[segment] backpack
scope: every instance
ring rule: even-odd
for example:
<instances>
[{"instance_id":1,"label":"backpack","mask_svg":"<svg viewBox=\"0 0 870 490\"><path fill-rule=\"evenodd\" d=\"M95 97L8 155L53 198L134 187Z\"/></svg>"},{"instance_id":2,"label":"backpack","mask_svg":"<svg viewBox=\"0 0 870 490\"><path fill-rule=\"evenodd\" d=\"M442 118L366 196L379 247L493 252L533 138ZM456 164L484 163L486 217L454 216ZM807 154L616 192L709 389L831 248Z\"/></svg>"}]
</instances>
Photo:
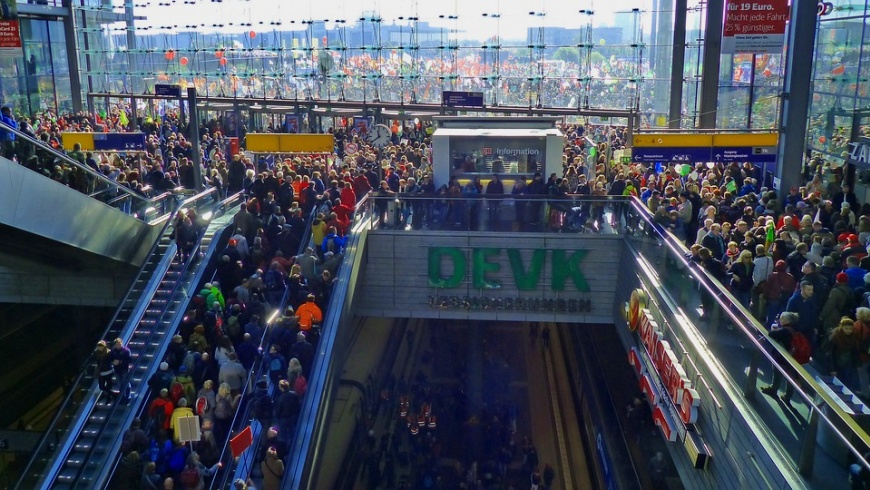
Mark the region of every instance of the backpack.
<instances>
[{"instance_id":1,"label":"backpack","mask_svg":"<svg viewBox=\"0 0 870 490\"><path fill-rule=\"evenodd\" d=\"M182 365L186 367L188 373L192 373L194 369L198 352L191 350L186 353L184 359L183 357Z\"/></svg>"},{"instance_id":2,"label":"backpack","mask_svg":"<svg viewBox=\"0 0 870 490\"><path fill-rule=\"evenodd\" d=\"M208 401L205 396L201 396L197 398L195 405L195 414L202 416L209 410Z\"/></svg>"},{"instance_id":3,"label":"backpack","mask_svg":"<svg viewBox=\"0 0 870 490\"><path fill-rule=\"evenodd\" d=\"M178 447L173 449L169 456L168 463L168 469L172 472L178 472L184 469L186 464L187 456L187 452L184 447ZM197 486L195 482L193 486Z\"/></svg>"},{"instance_id":4,"label":"backpack","mask_svg":"<svg viewBox=\"0 0 870 490\"><path fill-rule=\"evenodd\" d=\"M230 337L235 339L241 335L241 326L239 322L238 315L231 315L227 321L226 333Z\"/></svg>"},{"instance_id":5,"label":"backpack","mask_svg":"<svg viewBox=\"0 0 870 490\"><path fill-rule=\"evenodd\" d=\"M307 390L307 381L305 377L300 373L296 378L294 385L294 390L300 397L304 395Z\"/></svg>"},{"instance_id":6,"label":"backpack","mask_svg":"<svg viewBox=\"0 0 870 490\"><path fill-rule=\"evenodd\" d=\"M812 354L812 347L806 336L799 332L794 332L792 336L791 345L792 349L791 353L795 360L800 364L805 364L809 362Z\"/></svg>"},{"instance_id":7,"label":"backpack","mask_svg":"<svg viewBox=\"0 0 870 490\"><path fill-rule=\"evenodd\" d=\"M216 406L214 412L214 416L219 419L225 419L230 415L231 407L230 403L226 399L222 398L218 398L216 401Z\"/></svg>"},{"instance_id":8,"label":"backpack","mask_svg":"<svg viewBox=\"0 0 870 490\"><path fill-rule=\"evenodd\" d=\"M279 282L280 276L280 272L276 271L268 271L264 276L264 284L267 290L276 290L280 288Z\"/></svg>"},{"instance_id":9,"label":"backpack","mask_svg":"<svg viewBox=\"0 0 870 490\"><path fill-rule=\"evenodd\" d=\"M279 372L283 371L281 359L276 356L272 358L270 362L269 369L272 372Z\"/></svg>"},{"instance_id":10,"label":"backpack","mask_svg":"<svg viewBox=\"0 0 870 490\"><path fill-rule=\"evenodd\" d=\"M172 404L177 404L179 400L185 396L185 388L183 384L178 381L174 381L170 389L170 397L174 403Z\"/></svg>"},{"instance_id":11,"label":"backpack","mask_svg":"<svg viewBox=\"0 0 870 490\"><path fill-rule=\"evenodd\" d=\"M255 418L260 421L266 421L271 418L273 410L273 402L268 393L262 393L256 401L254 413Z\"/></svg>"},{"instance_id":12,"label":"backpack","mask_svg":"<svg viewBox=\"0 0 870 490\"><path fill-rule=\"evenodd\" d=\"M196 467L192 466L187 466L181 473L180 479L182 484L187 488L195 488L199 485L200 477Z\"/></svg>"},{"instance_id":13,"label":"backpack","mask_svg":"<svg viewBox=\"0 0 870 490\"><path fill-rule=\"evenodd\" d=\"M166 427L166 414L164 406L160 406L156 408L155 412L152 417L152 423L149 431L154 433L152 434L157 434L160 430Z\"/></svg>"}]
</instances>

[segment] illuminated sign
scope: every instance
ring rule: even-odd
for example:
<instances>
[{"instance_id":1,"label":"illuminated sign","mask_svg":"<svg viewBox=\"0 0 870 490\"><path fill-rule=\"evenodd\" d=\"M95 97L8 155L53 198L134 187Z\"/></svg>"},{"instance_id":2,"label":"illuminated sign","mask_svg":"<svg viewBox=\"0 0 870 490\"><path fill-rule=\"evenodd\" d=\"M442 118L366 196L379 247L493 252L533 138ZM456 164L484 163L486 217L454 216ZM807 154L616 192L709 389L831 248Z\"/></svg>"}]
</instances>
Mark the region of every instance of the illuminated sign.
<instances>
[{"instance_id":1,"label":"illuminated sign","mask_svg":"<svg viewBox=\"0 0 870 490\"><path fill-rule=\"evenodd\" d=\"M526 148L501 148L483 147L480 152L486 156L496 155L501 156L537 155L541 154L541 150Z\"/></svg>"},{"instance_id":2,"label":"illuminated sign","mask_svg":"<svg viewBox=\"0 0 870 490\"><path fill-rule=\"evenodd\" d=\"M572 284L577 291L588 292L589 287L580 265L588 252L587 250L538 249L533 251L529 262L525 263L520 249L482 248L472 248L470 261L463 249L455 247L428 247L428 281L430 287L444 289L458 288L470 274L472 285L475 289L501 289L502 282L490 276L502 270L504 254L506 255L516 289L522 291L533 291L538 289L548 256L551 270L550 290L563 292L568 284ZM446 275L444 268L445 262L447 266Z\"/></svg>"}]
</instances>

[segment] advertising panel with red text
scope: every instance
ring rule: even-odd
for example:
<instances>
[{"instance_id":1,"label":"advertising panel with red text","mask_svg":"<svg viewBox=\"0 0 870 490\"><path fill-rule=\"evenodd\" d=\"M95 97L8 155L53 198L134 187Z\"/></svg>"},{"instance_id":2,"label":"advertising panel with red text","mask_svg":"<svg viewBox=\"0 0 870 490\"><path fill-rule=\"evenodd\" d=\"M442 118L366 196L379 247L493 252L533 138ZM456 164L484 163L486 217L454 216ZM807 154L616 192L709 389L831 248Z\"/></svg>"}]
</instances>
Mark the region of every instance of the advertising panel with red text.
<instances>
[{"instance_id":1,"label":"advertising panel with red text","mask_svg":"<svg viewBox=\"0 0 870 490\"><path fill-rule=\"evenodd\" d=\"M721 50L721 54L748 53L781 53L783 47L787 22L789 15L788 0L726 0Z\"/></svg>"}]
</instances>

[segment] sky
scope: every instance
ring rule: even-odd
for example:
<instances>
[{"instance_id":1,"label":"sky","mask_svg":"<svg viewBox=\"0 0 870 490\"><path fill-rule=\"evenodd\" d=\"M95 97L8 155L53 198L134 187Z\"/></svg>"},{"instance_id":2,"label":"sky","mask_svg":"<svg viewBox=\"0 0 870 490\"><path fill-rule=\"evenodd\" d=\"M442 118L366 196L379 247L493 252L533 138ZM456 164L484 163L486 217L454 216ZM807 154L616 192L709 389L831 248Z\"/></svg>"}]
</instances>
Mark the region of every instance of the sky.
<instances>
[{"instance_id":1,"label":"sky","mask_svg":"<svg viewBox=\"0 0 870 490\"><path fill-rule=\"evenodd\" d=\"M373 13L378 13L385 24L410 22L407 18L414 17L436 27L456 29L467 39L485 39L498 34L503 39L526 39L526 28L545 26L579 28L591 24L595 27L619 25L628 26L637 15L631 11L636 8L648 13L661 2L672 3L672 0L431 0L226 0L219 4L211 0L134 0L136 16L145 16L145 20L137 21L136 27L188 25L192 22L210 24L224 24L227 31L270 30L276 28L271 24L280 20L282 29L304 28L302 20L328 20L327 29L333 26L335 20L344 20L347 26L355 25L360 17L370 18ZM578 12L580 10L593 11L592 15ZM112 0L117 5L124 0Z\"/></svg>"}]
</instances>

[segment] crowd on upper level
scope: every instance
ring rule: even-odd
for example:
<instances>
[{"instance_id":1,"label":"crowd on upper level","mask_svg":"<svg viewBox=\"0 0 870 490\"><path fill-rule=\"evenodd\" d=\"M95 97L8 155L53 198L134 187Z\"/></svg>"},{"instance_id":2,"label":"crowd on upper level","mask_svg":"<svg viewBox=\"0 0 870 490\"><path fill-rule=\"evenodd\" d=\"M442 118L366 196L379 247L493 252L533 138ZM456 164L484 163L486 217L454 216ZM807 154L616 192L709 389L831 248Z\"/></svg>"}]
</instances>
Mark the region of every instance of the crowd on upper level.
<instances>
[{"instance_id":1,"label":"crowd on upper level","mask_svg":"<svg viewBox=\"0 0 870 490\"><path fill-rule=\"evenodd\" d=\"M619 127L564 124L563 174L541 175L515 182L510 193L545 197L549 203L525 207L513 218L521 224L541 221L561 231L568 211L559 204L562 199L584 196L635 196L647 207L659 232L668 232L687 244L689 260L708 271L759 321L774 328L773 337L820 372L834 374L866 399L870 399L868 374L870 339L870 239L870 205L854 194L847 170L815 158L804 163L803 184L775 191L761 170L749 163L650 164L606 162L607 150L591 159L584 136L620 149L628 139L625 128ZM307 255L325 261L340 253L357 200L371 191L392 198L380 210L385 224L412 227L431 226L430 217L474 227L476 216L486 221L487 210L470 205L449 216L431 207L417 208L400 200L413 195L445 197L445 203L476 195L496 201L505 190L489 183L452 181L438 190L432 180L431 129L422 122L395 125L390 143L379 150L349 127L329 128L336 138L335 153L319 155L229 155L223 119L216 118L200 126L203 169L206 185L219 188L221 197L242 191L248 195L235 246L247 250L241 271L230 271L238 262L232 254L219 282L225 297L237 297L238 280L267 275L276 263L290 289L300 290L291 268L301 268L295 275L312 285L324 280L318 268L306 266ZM121 106L102 118L86 114L13 117L7 107L2 110L3 122L38 140L37 144L0 129L3 155L82 192L95 193L95 177L40 145L59 151L62 131L140 129L148 135L146 152L129 154L70 151L65 154L96 173L140 193L194 187L192 144L177 114L157 120L145 116L131 122ZM300 235L305 219L315 208L319 211L312 230L314 247L294 264L292 259L304 237ZM603 207L582 217L595 229L602 218ZM774 379L764 393L775 395L780 380ZM344 144L354 142L360 151L347 154ZM234 336L233 348L244 345L244 337ZM231 319L234 304L220 308ZM184 331L181 343L188 345L191 332ZM217 339L207 339L209 348L217 348ZM705 315L714 308L701 302ZM790 390L781 395L788 401Z\"/></svg>"}]
</instances>

